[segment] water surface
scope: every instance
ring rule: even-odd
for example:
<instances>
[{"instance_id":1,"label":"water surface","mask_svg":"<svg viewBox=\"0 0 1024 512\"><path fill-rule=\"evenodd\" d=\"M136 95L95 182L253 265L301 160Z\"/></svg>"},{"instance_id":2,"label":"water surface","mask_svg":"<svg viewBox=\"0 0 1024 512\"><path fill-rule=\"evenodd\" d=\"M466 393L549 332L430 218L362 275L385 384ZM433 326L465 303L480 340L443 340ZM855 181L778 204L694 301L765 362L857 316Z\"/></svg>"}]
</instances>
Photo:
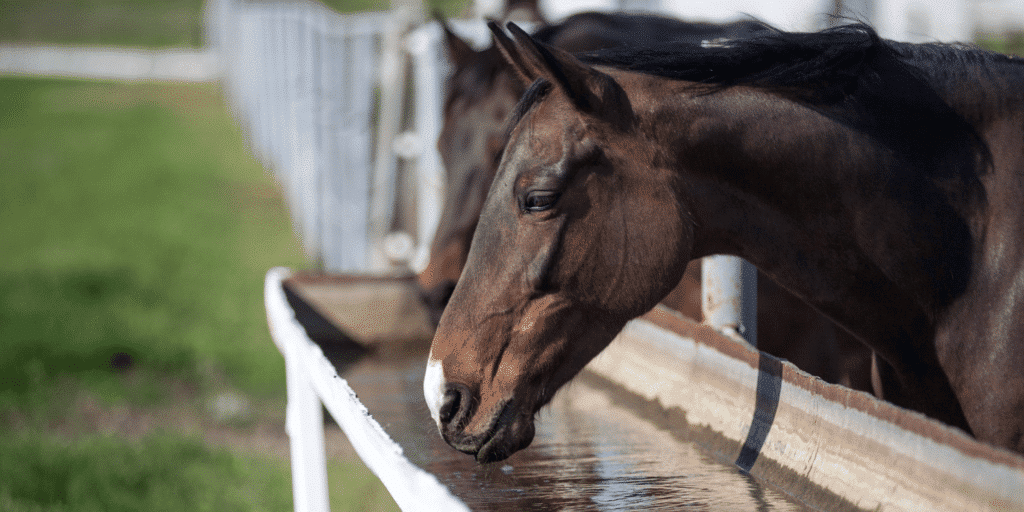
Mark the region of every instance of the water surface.
<instances>
[{"instance_id":1,"label":"water surface","mask_svg":"<svg viewBox=\"0 0 1024 512\"><path fill-rule=\"evenodd\" d=\"M535 438L531 446L500 462L482 465L445 444L436 430L422 397L422 382L427 352L406 352L357 357L336 353L329 356L377 421L403 447L407 458L435 475L474 510L597 510L601 511L634 510L791 511L809 510L778 490L705 453L695 443L679 439L679 433L666 431L614 400L613 391L590 379L573 381L539 414Z\"/></svg>"}]
</instances>

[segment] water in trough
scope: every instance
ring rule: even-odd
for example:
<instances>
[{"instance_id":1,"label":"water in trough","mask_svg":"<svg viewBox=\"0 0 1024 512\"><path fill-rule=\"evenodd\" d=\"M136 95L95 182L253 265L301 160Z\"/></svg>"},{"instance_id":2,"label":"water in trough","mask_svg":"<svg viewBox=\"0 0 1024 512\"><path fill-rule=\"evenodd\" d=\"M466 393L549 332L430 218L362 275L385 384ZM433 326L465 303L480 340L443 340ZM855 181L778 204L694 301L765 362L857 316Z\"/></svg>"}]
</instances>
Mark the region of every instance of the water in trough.
<instances>
[{"instance_id":1,"label":"water in trough","mask_svg":"<svg viewBox=\"0 0 1024 512\"><path fill-rule=\"evenodd\" d=\"M533 444L504 461L483 465L445 445L432 423L421 392L426 352L414 350L362 356L326 347L325 352L376 419L401 446L411 461L434 474L473 510L655 510L786 511L807 509L784 493L703 452L696 442L685 439L685 435L661 427L624 403L616 390L594 377L578 379L562 390L540 414Z\"/></svg>"}]
</instances>

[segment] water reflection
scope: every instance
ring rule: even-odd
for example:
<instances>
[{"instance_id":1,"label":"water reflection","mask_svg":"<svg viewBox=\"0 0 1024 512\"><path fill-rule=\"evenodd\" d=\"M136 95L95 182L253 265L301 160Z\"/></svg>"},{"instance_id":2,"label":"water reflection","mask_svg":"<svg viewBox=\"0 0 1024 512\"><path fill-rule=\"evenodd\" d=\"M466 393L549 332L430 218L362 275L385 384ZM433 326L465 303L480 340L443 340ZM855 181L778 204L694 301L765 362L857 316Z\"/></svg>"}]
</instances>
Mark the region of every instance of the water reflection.
<instances>
[{"instance_id":1,"label":"water reflection","mask_svg":"<svg viewBox=\"0 0 1024 512\"><path fill-rule=\"evenodd\" d=\"M678 436L637 417L635 413L613 402L607 391L586 381L569 384L538 417L536 437L530 447L501 462L483 465L447 446L437 433L422 398L422 381L426 352L367 355L354 362L335 361L354 390L381 425L403 447L408 458L433 473L474 510L687 510L786 511L806 509L775 489L764 486L732 465L713 459L692 443L678 440ZM332 360L345 357L344 352L333 352Z\"/></svg>"}]
</instances>

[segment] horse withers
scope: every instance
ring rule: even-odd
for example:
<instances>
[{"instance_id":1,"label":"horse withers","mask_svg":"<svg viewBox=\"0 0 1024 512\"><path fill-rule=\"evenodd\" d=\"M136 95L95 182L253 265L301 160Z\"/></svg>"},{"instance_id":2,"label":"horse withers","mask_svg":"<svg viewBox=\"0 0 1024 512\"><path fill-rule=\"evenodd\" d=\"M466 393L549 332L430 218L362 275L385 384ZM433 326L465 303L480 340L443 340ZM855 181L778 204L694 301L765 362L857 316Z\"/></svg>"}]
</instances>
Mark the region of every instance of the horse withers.
<instances>
[{"instance_id":1,"label":"horse withers","mask_svg":"<svg viewBox=\"0 0 1024 512\"><path fill-rule=\"evenodd\" d=\"M962 46L881 41L869 26L855 25L809 34L780 32L719 45L674 44L593 54L586 62L534 40L511 24L515 42L494 26L495 38L519 73L534 80L514 110L508 142L477 226L465 269L442 316L433 342L424 385L430 410L448 444L483 461L501 460L532 442L534 414L621 330L626 321L647 311L673 289L690 259L721 253L742 256L862 340L886 363L879 377L887 399L963 429L994 445L1024 452L1024 239L1024 96L1024 67L1020 60Z\"/></svg>"},{"instance_id":2,"label":"horse withers","mask_svg":"<svg viewBox=\"0 0 1024 512\"><path fill-rule=\"evenodd\" d=\"M477 52L453 32L443 18L438 17L454 69L446 85L443 128L437 145L447 172L447 196L432 244L428 266L417 276L426 303L436 323L462 271L485 197L496 172L505 141L504 122L529 83L523 83L495 46ZM870 351L827 319L763 275L758 280L759 309L758 314L759 348L779 357L788 359L802 369L827 380L870 392ZM682 40L696 44L746 37L769 30L756 21L740 21L727 24L694 23L653 15L610 13L580 13L558 24L542 26L532 37L569 51L575 52L655 41ZM700 262L695 260L671 294L661 303L697 321L701 320ZM535 13L528 19L539 20L539 13Z\"/></svg>"}]
</instances>

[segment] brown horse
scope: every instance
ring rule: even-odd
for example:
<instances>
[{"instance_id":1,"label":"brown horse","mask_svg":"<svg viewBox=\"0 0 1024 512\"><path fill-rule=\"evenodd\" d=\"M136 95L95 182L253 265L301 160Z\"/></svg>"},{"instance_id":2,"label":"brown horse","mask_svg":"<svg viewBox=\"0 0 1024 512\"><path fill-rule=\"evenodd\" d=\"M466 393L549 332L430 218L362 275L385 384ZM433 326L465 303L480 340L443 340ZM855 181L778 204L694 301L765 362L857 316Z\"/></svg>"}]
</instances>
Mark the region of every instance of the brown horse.
<instances>
[{"instance_id":1,"label":"brown horse","mask_svg":"<svg viewBox=\"0 0 1024 512\"><path fill-rule=\"evenodd\" d=\"M447 171L447 200L432 244L429 264L418 276L424 299L436 323L462 271L485 197L495 174L504 144L504 122L526 87L494 46L478 51L454 34L443 18L439 17L454 70L448 80L444 105L444 123L438 147ZM870 390L870 352L865 346L834 326L831 322L763 275L758 280L759 307L758 318L760 348L830 382L840 383L862 390ZM561 23L543 27L534 34L535 38L571 52L575 52L655 41L680 40L695 44L706 41L747 37L768 29L755 21L741 21L723 25L693 23L652 15L582 13L570 17ZM701 320L700 264L698 260L690 265L679 286L661 303L697 321ZM539 20L538 12L526 17Z\"/></svg>"},{"instance_id":2,"label":"brown horse","mask_svg":"<svg viewBox=\"0 0 1024 512\"><path fill-rule=\"evenodd\" d=\"M888 364L880 376L887 399L959 427L992 444L1024 452L1024 227L1024 66L1019 59L956 45L912 45L881 40L867 25L853 25L810 34L782 32L708 47L680 44L602 53L585 61L534 40L511 24L514 42L493 25L494 36L519 73L533 81L510 118L509 139L478 224L468 261L435 334L424 384L426 400L446 442L482 461L499 460L531 443L534 414L620 331L628 320L646 312L674 288L690 259L718 253L740 255L857 336Z\"/></svg>"}]
</instances>

